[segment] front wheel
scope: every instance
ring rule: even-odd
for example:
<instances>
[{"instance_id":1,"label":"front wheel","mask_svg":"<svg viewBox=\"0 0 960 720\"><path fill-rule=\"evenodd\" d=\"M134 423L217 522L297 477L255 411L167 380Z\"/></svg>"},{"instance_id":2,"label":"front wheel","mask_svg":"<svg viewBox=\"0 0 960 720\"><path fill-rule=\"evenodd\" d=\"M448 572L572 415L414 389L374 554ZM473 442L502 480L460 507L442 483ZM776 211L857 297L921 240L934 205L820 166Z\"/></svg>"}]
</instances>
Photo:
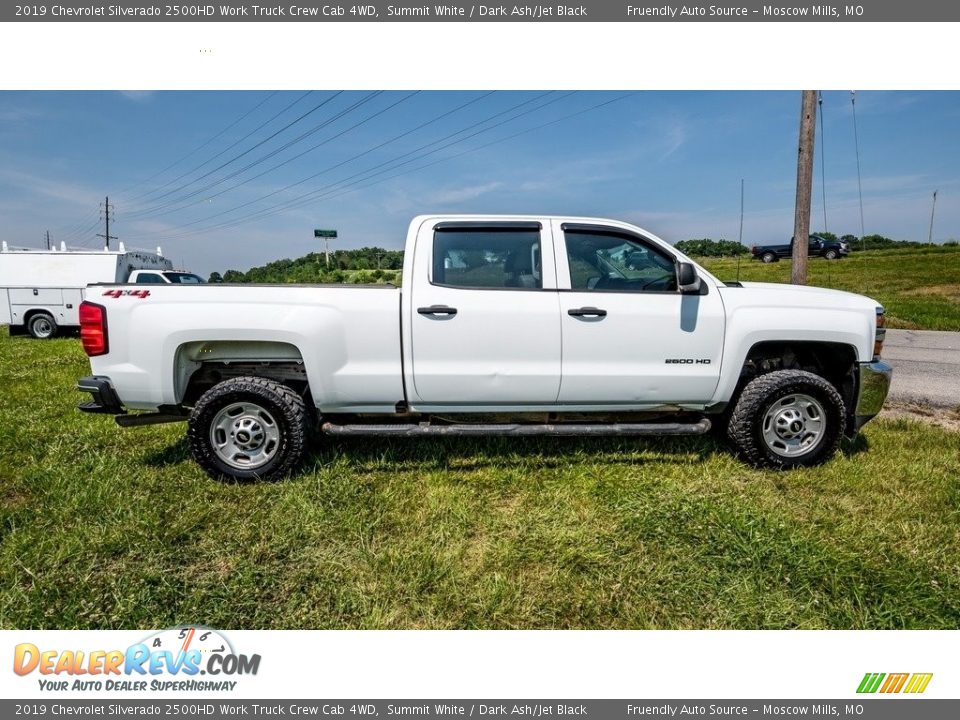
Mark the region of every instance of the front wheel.
<instances>
[{"instance_id":1,"label":"front wheel","mask_svg":"<svg viewBox=\"0 0 960 720\"><path fill-rule=\"evenodd\" d=\"M189 419L188 440L193 458L212 478L219 479L250 480L285 476L300 464L306 451L309 426L309 415L302 398L290 388L271 380L257 377L238 377L219 383L204 394L192 411Z\"/></svg>"},{"instance_id":2,"label":"front wheel","mask_svg":"<svg viewBox=\"0 0 960 720\"><path fill-rule=\"evenodd\" d=\"M836 250L828 250L823 256L828 260L835 260L840 256Z\"/></svg>"},{"instance_id":3,"label":"front wheel","mask_svg":"<svg viewBox=\"0 0 960 720\"><path fill-rule=\"evenodd\" d=\"M782 370L759 376L746 385L735 406L728 427L728 437L748 462L756 466L778 469L815 466L827 461L837 451L844 431L846 414L843 400L834 386L820 376L801 370Z\"/></svg>"}]
</instances>

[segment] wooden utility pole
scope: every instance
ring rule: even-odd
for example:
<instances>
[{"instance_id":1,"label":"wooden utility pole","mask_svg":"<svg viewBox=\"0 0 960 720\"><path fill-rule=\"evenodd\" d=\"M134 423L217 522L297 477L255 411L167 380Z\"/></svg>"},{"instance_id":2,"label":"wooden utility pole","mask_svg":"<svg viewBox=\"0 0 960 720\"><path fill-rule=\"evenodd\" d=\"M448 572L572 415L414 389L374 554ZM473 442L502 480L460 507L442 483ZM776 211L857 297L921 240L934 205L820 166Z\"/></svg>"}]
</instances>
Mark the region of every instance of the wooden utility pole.
<instances>
[{"instance_id":1,"label":"wooden utility pole","mask_svg":"<svg viewBox=\"0 0 960 720\"><path fill-rule=\"evenodd\" d=\"M791 283L803 285L807 284L807 269L810 222L817 97L817 91L802 91L802 102L799 137L794 233L793 238Z\"/></svg>"}]
</instances>

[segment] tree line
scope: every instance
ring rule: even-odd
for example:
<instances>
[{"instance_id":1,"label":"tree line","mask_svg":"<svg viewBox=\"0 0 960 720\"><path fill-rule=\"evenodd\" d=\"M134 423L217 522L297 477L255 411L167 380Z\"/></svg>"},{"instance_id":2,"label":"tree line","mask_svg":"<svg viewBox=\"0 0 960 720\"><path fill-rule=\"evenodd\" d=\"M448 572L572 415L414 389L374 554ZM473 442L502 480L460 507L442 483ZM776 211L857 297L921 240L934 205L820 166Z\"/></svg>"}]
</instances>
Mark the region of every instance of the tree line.
<instances>
[{"instance_id":1,"label":"tree line","mask_svg":"<svg viewBox=\"0 0 960 720\"><path fill-rule=\"evenodd\" d=\"M265 265L254 267L244 272L232 269L222 272L212 272L208 280L212 283L357 283L398 282L404 254L402 250L389 250L378 247L364 247L351 250L338 250L330 253L330 262L327 266L325 253L310 253L300 258L276 260Z\"/></svg>"},{"instance_id":2,"label":"tree line","mask_svg":"<svg viewBox=\"0 0 960 720\"><path fill-rule=\"evenodd\" d=\"M831 241L843 241L848 243L852 252L887 249L929 247L926 243L904 240L895 240L879 234L871 234L861 238L851 234L837 235L826 230L810 233ZM687 255L699 257L727 257L750 254L750 248L736 241L718 240L705 238L685 240L676 243L676 247ZM784 240L780 242L775 241L770 244L786 244L790 240ZM958 241L954 240L943 244L948 245L956 245Z\"/></svg>"}]
</instances>

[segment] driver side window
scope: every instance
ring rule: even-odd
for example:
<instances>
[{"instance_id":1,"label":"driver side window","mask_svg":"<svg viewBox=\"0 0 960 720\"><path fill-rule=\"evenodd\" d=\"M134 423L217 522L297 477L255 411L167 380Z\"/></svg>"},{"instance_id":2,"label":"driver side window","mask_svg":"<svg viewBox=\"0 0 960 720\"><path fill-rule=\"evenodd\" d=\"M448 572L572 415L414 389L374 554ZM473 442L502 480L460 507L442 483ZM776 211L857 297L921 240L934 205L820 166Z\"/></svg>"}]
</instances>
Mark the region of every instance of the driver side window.
<instances>
[{"instance_id":1,"label":"driver side window","mask_svg":"<svg viewBox=\"0 0 960 720\"><path fill-rule=\"evenodd\" d=\"M673 258L654 247L633 236L615 231L566 229L565 234L566 248L571 278L571 289L582 291L633 292L669 292L677 290L676 270Z\"/></svg>"}]
</instances>

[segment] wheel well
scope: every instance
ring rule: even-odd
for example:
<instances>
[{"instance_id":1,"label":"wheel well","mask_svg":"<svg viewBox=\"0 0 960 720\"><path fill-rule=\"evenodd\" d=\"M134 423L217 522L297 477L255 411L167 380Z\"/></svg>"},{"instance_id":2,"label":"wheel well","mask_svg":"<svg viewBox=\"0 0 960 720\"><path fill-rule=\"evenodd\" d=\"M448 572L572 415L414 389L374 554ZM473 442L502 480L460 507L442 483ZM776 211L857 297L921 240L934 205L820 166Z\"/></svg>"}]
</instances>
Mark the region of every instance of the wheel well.
<instances>
[{"instance_id":1,"label":"wheel well","mask_svg":"<svg viewBox=\"0 0 960 720\"><path fill-rule=\"evenodd\" d=\"M23 325L28 325L31 319L38 314L44 314L49 316L55 320L54 314L47 310L43 308L32 308L24 313L23 318Z\"/></svg>"},{"instance_id":2,"label":"wheel well","mask_svg":"<svg viewBox=\"0 0 960 720\"><path fill-rule=\"evenodd\" d=\"M856 397L857 359L855 347L841 343L800 341L769 341L758 343L751 347L743 364L734 397L734 403L744 386L757 376L778 370L789 369L805 370L824 378L834 386L840 394L848 410L852 409Z\"/></svg>"},{"instance_id":3,"label":"wheel well","mask_svg":"<svg viewBox=\"0 0 960 720\"><path fill-rule=\"evenodd\" d=\"M175 383L179 390L178 394L181 404L189 407L194 405L205 392L222 381L237 377L260 377L278 382L292 389L303 398L309 409L314 407L300 350L291 344L259 341L210 341L187 343L178 348L176 359Z\"/></svg>"},{"instance_id":4,"label":"wheel well","mask_svg":"<svg viewBox=\"0 0 960 720\"><path fill-rule=\"evenodd\" d=\"M238 377L258 377L273 380L290 388L303 397L309 409L314 407L304 367L301 362L291 361L239 362L211 361L202 363L190 375L184 390L182 404L193 407L203 394L216 385L225 380Z\"/></svg>"}]
</instances>

